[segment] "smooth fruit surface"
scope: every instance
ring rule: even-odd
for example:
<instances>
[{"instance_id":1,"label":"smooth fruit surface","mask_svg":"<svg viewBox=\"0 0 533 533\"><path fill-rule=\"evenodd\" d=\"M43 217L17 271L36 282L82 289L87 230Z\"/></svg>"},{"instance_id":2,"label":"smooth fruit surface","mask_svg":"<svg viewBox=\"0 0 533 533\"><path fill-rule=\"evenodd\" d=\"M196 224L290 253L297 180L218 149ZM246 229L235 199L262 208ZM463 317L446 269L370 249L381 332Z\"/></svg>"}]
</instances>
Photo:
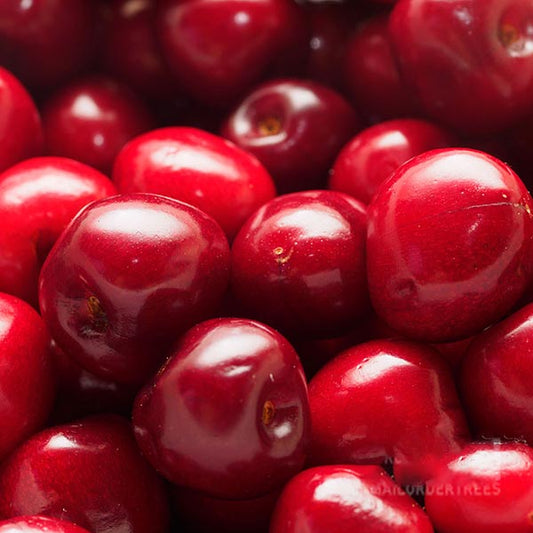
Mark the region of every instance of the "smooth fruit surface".
<instances>
[{"instance_id":1,"label":"smooth fruit surface","mask_svg":"<svg viewBox=\"0 0 533 533\"><path fill-rule=\"evenodd\" d=\"M88 533L88 531L79 527L72 523L41 516L31 516L27 517L19 517L5 521L0 521L0 533Z\"/></svg>"}]
</instances>

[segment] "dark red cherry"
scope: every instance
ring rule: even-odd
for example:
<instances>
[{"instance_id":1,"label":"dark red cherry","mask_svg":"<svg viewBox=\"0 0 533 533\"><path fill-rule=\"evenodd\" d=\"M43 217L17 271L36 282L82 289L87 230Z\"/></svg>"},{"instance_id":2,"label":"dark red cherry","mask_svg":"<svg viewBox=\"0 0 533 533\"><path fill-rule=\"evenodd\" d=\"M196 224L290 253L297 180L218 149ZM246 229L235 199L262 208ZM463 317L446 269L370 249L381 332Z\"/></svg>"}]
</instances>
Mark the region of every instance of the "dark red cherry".
<instances>
[{"instance_id":1,"label":"dark red cherry","mask_svg":"<svg viewBox=\"0 0 533 533\"><path fill-rule=\"evenodd\" d=\"M229 263L228 243L218 224L206 214L191 206L166 197L148 194L118 195L94 202L81 211L62 235L49 255L41 271L39 296L42 313L53 337L60 347L89 371L109 380L140 385L157 369L173 342L189 327L208 316L219 306L227 286Z\"/></svg>"},{"instance_id":2,"label":"dark red cherry","mask_svg":"<svg viewBox=\"0 0 533 533\"><path fill-rule=\"evenodd\" d=\"M129 423L120 417L108 415L88 418L70 424L52 427L34 435L16 450L4 463L0 478L0 515L11 517L26 515L44 515L70 521L94 533L167 533L169 517L168 503L165 485L141 455L136 445Z\"/></svg>"},{"instance_id":3,"label":"dark red cherry","mask_svg":"<svg viewBox=\"0 0 533 533\"><path fill-rule=\"evenodd\" d=\"M167 362L155 377L137 396L133 413L134 430L141 450L155 468L175 484L202 491L217 498L234 499L250 499L264 495L280 487L302 468L306 456L309 433L309 415L306 382L297 354L287 340L274 330L262 324L245 319L220 318L198 324L183 337Z\"/></svg>"},{"instance_id":4,"label":"dark red cherry","mask_svg":"<svg viewBox=\"0 0 533 533\"><path fill-rule=\"evenodd\" d=\"M339 466L320 466L303 471L293 478L284 488L275 508L270 525L270 533L345 533L349 531L363 531L367 533L433 533L433 528L428 517L415 501L394 482L381 467L368 465L341 465Z\"/></svg>"},{"instance_id":5,"label":"dark red cherry","mask_svg":"<svg viewBox=\"0 0 533 533\"><path fill-rule=\"evenodd\" d=\"M416 119L398 119L382 122L361 131L339 153L330 173L329 182L330 189L346 193L368 204L371 200L379 187L399 166L411 158L429 150L448 147L458 143L446 130L428 121Z\"/></svg>"},{"instance_id":6,"label":"dark red cherry","mask_svg":"<svg viewBox=\"0 0 533 533\"><path fill-rule=\"evenodd\" d=\"M115 158L120 149L133 137L150 129L152 125L152 120L142 101L131 92L128 87L109 78L100 76L81 79L59 89L43 106L43 121L46 149L50 155L69 157L94 167L109 175Z\"/></svg>"},{"instance_id":7,"label":"dark red cherry","mask_svg":"<svg viewBox=\"0 0 533 533\"><path fill-rule=\"evenodd\" d=\"M85 529L83 529L70 522L41 516L31 516L27 517L19 517L4 521L0 521L0 533L90 533Z\"/></svg>"},{"instance_id":8,"label":"dark red cherry","mask_svg":"<svg viewBox=\"0 0 533 533\"><path fill-rule=\"evenodd\" d=\"M310 381L309 394L312 423L311 464L380 464L392 459L395 478L402 485L420 484L431 477L443 454L459 450L468 437L468 430L449 367L435 351L428 346L408 341L380 339L361 344L344 351L324 366Z\"/></svg>"},{"instance_id":9,"label":"dark red cherry","mask_svg":"<svg viewBox=\"0 0 533 533\"><path fill-rule=\"evenodd\" d=\"M342 96L333 90L314 82L291 79L281 79L267 82L255 88L235 109L222 127L222 135L253 154L263 163L274 179L277 189L281 193L317 188L326 183L327 173L339 150L360 128L359 120L354 110Z\"/></svg>"},{"instance_id":10,"label":"dark red cherry","mask_svg":"<svg viewBox=\"0 0 533 533\"><path fill-rule=\"evenodd\" d=\"M347 195L331 191L308 191L280 196L260 208L243 226L234 241L232 249L232 290L236 298L250 315L266 322L283 331L314 337L340 335L354 328L358 320L369 310L365 266L366 213L363 204Z\"/></svg>"},{"instance_id":11,"label":"dark red cherry","mask_svg":"<svg viewBox=\"0 0 533 533\"><path fill-rule=\"evenodd\" d=\"M248 217L257 209L275 196L275 185L268 173L255 157L222 138L194 128L170 127L151 131L133 139L119 152L115 162L112 176L119 190L124 193L143 192L162 194L193 205L210 215L218 222L229 238L233 238Z\"/></svg>"},{"instance_id":12,"label":"dark red cherry","mask_svg":"<svg viewBox=\"0 0 533 533\"><path fill-rule=\"evenodd\" d=\"M24 159L39 155L43 149L43 133L39 113L30 95L21 83L8 71L0 66L0 114L3 118L0 122L0 171L4 170L10 166Z\"/></svg>"},{"instance_id":13,"label":"dark red cherry","mask_svg":"<svg viewBox=\"0 0 533 533\"><path fill-rule=\"evenodd\" d=\"M526 288L529 278L528 265L529 243L532 236L532 215L533 203L527 190L516 174L501 161L485 153L466 149L443 149L424 153L410 160L399 168L377 193L368 209L367 269L371 299L377 313L392 327L404 335L433 342L446 342L471 336L504 316L518 300Z\"/></svg>"}]
</instances>

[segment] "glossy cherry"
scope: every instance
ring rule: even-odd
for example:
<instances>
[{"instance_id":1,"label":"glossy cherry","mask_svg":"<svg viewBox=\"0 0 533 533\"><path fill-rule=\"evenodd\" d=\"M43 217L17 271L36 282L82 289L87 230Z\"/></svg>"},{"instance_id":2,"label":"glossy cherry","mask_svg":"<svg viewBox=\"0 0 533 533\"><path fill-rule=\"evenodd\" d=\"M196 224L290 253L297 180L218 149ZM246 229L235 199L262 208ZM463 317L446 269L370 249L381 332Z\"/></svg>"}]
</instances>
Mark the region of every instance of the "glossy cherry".
<instances>
[{"instance_id":1,"label":"glossy cherry","mask_svg":"<svg viewBox=\"0 0 533 533\"><path fill-rule=\"evenodd\" d=\"M130 91L128 87L104 76L96 76L79 80L63 87L51 96L44 105L42 110L46 149L50 155L69 157L92 166L109 175L116 155L126 142L135 136L150 129L152 125L152 120L142 101Z\"/></svg>"},{"instance_id":2,"label":"glossy cherry","mask_svg":"<svg viewBox=\"0 0 533 533\"><path fill-rule=\"evenodd\" d=\"M381 122L363 130L354 137L342 150L337 157L330 173L329 182L329 188L349 194L367 204L371 201L380 185L402 164L411 158L429 150L448 147L459 144L451 134L442 128L428 121L417 119L409 119L405 118Z\"/></svg>"},{"instance_id":3,"label":"glossy cherry","mask_svg":"<svg viewBox=\"0 0 533 533\"><path fill-rule=\"evenodd\" d=\"M0 521L0 533L89 533L88 531L70 522L41 516L30 516L28 517L19 517L4 521Z\"/></svg>"},{"instance_id":4,"label":"glossy cherry","mask_svg":"<svg viewBox=\"0 0 533 533\"><path fill-rule=\"evenodd\" d=\"M308 191L280 196L260 208L243 226L234 241L232 249L232 292L249 314L286 332L315 336L334 336L348 332L369 309L365 265L366 212L363 204L343 193L328 191Z\"/></svg>"},{"instance_id":5,"label":"glossy cherry","mask_svg":"<svg viewBox=\"0 0 533 533\"><path fill-rule=\"evenodd\" d=\"M210 215L219 223L229 238L233 238L248 217L261 206L275 196L275 187L270 175L254 156L247 153L226 140L196 128L170 127L148 132L130 141L119 153L115 162L112 177L122 193L143 192L162 194L193 205Z\"/></svg>"},{"instance_id":6,"label":"glossy cherry","mask_svg":"<svg viewBox=\"0 0 533 533\"><path fill-rule=\"evenodd\" d=\"M306 382L297 354L287 340L274 330L264 325L247 319L221 318L200 323L185 335L160 372L138 395L133 412L134 431L141 450L155 468L175 484L202 491L217 498L236 499L251 499L268 493L278 488L302 468L306 456L309 433L309 412Z\"/></svg>"},{"instance_id":7,"label":"glossy cherry","mask_svg":"<svg viewBox=\"0 0 533 533\"><path fill-rule=\"evenodd\" d=\"M51 411L55 386L50 355L48 351L49 338L44 324L37 312L26 303L13 296L0 293L0 461L20 443L43 425Z\"/></svg>"},{"instance_id":8,"label":"glossy cherry","mask_svg":"<svg viewBox=\"0 0 533 533\"><path fill-rule=\"evenodd\" d=\"M415 501L396 484L381 467L368 465L337 465L316 467L304 471L295 476L284 488L275 508L270 525L270 533L345 533L349 531L363 531L367 533L433 533L433 528L428 517Z\"/></svg>"},{"instance_id":9,"label":"glossy cherry","mask_svg":"<svg viewBox=\"0 0 533 533\"><path fill-rule=\"evenodd\" d=\"M0 290L17 296L37 306L38 275L43 262L58 237L78 211L90 202L116 194L116 188L108 178L93 168L70 159L55 157L40 157L28 159L12 167L0 174L0 215L3 221L3 230L0 235Z\"/></svg>"},{"instance_id":10,"label":"glossy cherry","mask_svg":"<svg viewBox=\"0 0 533 533\"><path fill-rule=\"evenodd\" d=\"M317 188L325 183L329 168L341 147L360 129L359 119L350 104L336 91L314 82L291 79L279 79L267 82L255 88L230 115L222 127L222 135L253 154L263 163L274 179L279 193Z\"/></svg>"},{"instance_id":11,"label":"glossy cherry","mask_svg":"<svg viewBox=\"0 0 533 533\"><path fill-rule=\"evenodd\" d=\"M44 515L70 521L94 533L113 533L118 531L126 533L164 533L168 531L169 512L165 485L140 454L128 422L119 416L107 415L83 419L74 423L52 427L34 435L15 451L3 465L0 477L0 515L11 517L26 515Z\"/></svg>"},{"instance_id":12,"label":"glossy cherry","mask_svg":"<svg viewBox=\"0 0 533 533\"><path fill-rule=\"evenodd\" d=\"M309 393L312 423L311 464L380 464L391 459L396 480L403 485L414 485L422 483L433 475L435 467L443 454L457 451L468 437L468 430L449 368L436 351L427 346L409 341L383 339L360 344L343 352L328 363L314 376L309 385Z\"/></svg>"},{"instance_id":13,"label":"glossy cherry","mask_svg":"<svg viewBox=\"0 0 533 533\"><path fill-rule=\"evenodd\" d=\"M118 195L94 202L79 214L65 231L43 265L40 281L40 305L43 316L57 344L88 370L104 378L124 383L143 384L159 365L173 342L188 328L211 313L220 303L228 281L229 253L227 240L217 223L207 215L192 206L162 196L146 194Z\"/></svg>"},{"instance_id":14,"label":"glossy cherry","mask_svg":"<svg viewBox=\"0 0 533 533\"><path fill-rule=\"evenodd\" d=\"M530 385L533 378L533 346L533 304L529 304L509 317L478 336L468 350L461 369L460 389L467 414L472 425L480 436L487 437L522 439L533 446L533 392Z\"/></svg>"},{"instance_id":15,"label":"glossy cherry","mask_svg":"<svg viewBox=\"0 0 533 533\"><path fill-rule=\"evenodd\" d=\"M389 27L394 53L399 63L403 78L416 96L419 103L430 116L463 132L487 134L510 125L533 108L531 97L533 89L533 4L528 0L454 0L443 2L439 0L400 0L393 8Z\"/></svg>"},{"instance_id":16,"label":"glossy cherry","mask_svg":"<svg viewBox=\"0 0 533 533\"><path fill-rule=\"evenodd\" d=\"M91 0L11 0L0 3L0 63L14 72L26 84L36 89L50 89L72 77L87 67L94 48L96 14L95 3Z\"/></svg>"},{"instance_id":17,"label":"glossy cherry","mask_svg":"<svg viewBox=\"0 0 533 533\"><path fill-rule=\"evenodd\" d=\"M378 192L368 210L367 268L370 293L375 310L389 325L404 335L433 342L442 342L461 339L477 333L506 314L525 291L529 276L527 265L533 225L533 205L530 195L516 174L501 161L485 153L466 149L443 149L423 153L401 166Z\"/></svg>"},{"instance_id":18,"label":"glossy cherry","mask_svg":"<svg viewBox=\"0 0 533 533\"><path fill-rule=\"evenodd\" d=\"M0 113L2 117L0 124L0 171L4 170L10 166L24 159L38 155L43 151L43 133L39 113L30 95L18 79L5 69L0 66Z\"/></svg>"},{"instance_id":19,"label":"glossy cherry","mask_svg":"<svg viewBox=\"0 0 533 533\"><path fill-rule=\"evenodd\" d=\"M472 444L443 461L442 467L438 474L427 483L425 499L426 509L436 529L441 533L530 533L533 529L533 449L521 443L485 443Z\"/></svg>"}]
</instances>

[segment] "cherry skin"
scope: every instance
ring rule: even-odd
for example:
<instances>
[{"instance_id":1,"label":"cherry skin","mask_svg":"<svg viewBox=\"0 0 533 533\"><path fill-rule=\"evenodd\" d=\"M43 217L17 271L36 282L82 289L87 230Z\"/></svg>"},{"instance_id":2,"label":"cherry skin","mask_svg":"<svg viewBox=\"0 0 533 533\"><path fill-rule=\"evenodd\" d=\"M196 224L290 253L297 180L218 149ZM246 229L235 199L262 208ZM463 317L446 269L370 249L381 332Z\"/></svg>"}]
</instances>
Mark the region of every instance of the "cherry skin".
<instances>
[{"instance_id":1,"label":"cherry skin","mask_svg":"<svg viewBox=\"0 0 533 533\"><path fill-rule=\"evenodd\" d=\"M94 46L94 31L96 19L95 2L89 0L11 0L0 4L0 63L10 69L26 84L34 89L50 89L64 82L88 66Z\"/></svg>"},{"instance_id":2,"label":"cherry skin","mask_svg":"<svg viewBox=\"0 0 533 533\"><path fill-rule=\"evenodd\" d=\"M37 307L38 301L38 278L41 266L57 238L80 209L92 201L116 194L116 188L108 178L91 167L70 159L55 157L40 157L28 159L8 169L0 175L0 213L4 226L0 238L0 290L17 296Z\"/></svg>"},{"instance_id":3,"label":"cherry skin","mask_svg":"<svg viewBox=\"0 0 533 533\"><path fill-rule=\"evenodd\" d=\"M328 363L312 378L308 387L312 422L311 464L381 464L392 458L395 477L401 485L417 485L430 478L443 454L457 451L468 438L468 431L449 367L434 350L427 346L409 341L380 339L357 345L343 352Z\"/></svg>"},{"instance_id":4,"label":"cherry skin","mask_svg":"<svg viewBox=\"0 0 533 533\"><path fill-rule=\"evenodd\" d=\"M485 443L473 443L461 451L447 458L438 474L427 483L425 501L426 509L436 529L441 533L530 533L533 528L533 449L521 443Z\"/></svg>"},{"instance_id":5,"label":"cherry skin","mask_svg":"<svg viewBox=\"0 0 533 533\"><path fill-rule=\"evenodd\" d=\"M302 20L298 9L291 0L227 0L223 2L213 2L209 0L162 0L157 3L157 31L165 58L179 82L193 98L211 107L226 107L242 95L268 70L278 57L287 54L300 38Z\"/></svg>"},{"instance_id":6,"label":"cherry skin","mask_svg":"<svg viewBox=\"0 0 533 533\"><path fill-rule=\"evenodd\" d=\"M478 336L468 350L461 369L460 388L465 408L472 425L480 436L521 439L533 446L533 392L530 385L533 374L533 350L530 344L533 337L533 304L529 304Z\"/></svg>"},{"instance_id":7,"label":"cherry skin","mask_svg":"<svg viewBox=\"0 0 533 533\"><path fill-rule=\"evenodd\" d=\"M192 206L162 196L146 194L118 195L95 202L80 212L59 239L43 265L40 280L40 303L42 314L55 341L84 368L101 377L122 383L143 384L157 368L174 341L188 328L211 313L219 305L227 286L229 263L229 250L227 240L217 223L207 215Z\"/></svg>"},{"instance_id":8,"label":"cherry skin","mask_svg":"<svg viewBox=\"0 0 533 533\"><path fill-rule=\"evenodd\" d=\"M128 87L104 76L97 76L79 80L63 87L50 97L43 107L43 121L46 149L50 155L69 157L89 165L109 175L116 155L126 142L137 135L151 129L152 120L142 101L131 92Z\"/></svg>"},{"instance_id":9,"label":"cherry skin","mask_svg":"<svg viewBox=\"0 0 533 533\"><path fill-rule=\"evenodd\" d=\"M474 0L454 0L443 2L439 0L400 0L393 8L389 27L394 52L405 80L428 115L462 132L487 134L507 127L533 108L531 97L533 89L533 35L531 31L533 20L533 4L528 0L488 0L481 2Z\"/></svg>"},{"instance_id":10,"label":"cherry skin","mask_svg":"<svg viewBox=\"0 0 533 533\"><path fill-rule=\"evenodd\" d=\"M166 489L163 481L146 462L137 448L129 423L120 417L112 415L87 418L70 424L52 427L34 435L16 450L3 465L0 477L0 515L11 517L26 515L44 515L70 521L94 533L110 533L118 531L130 533L167 533L169 513Z\"/></svg>"},{"instance_id":11,"label":"cherry skin","mask_svg":"<svg viewBox=\"0 0 533 533\"><path fill-rule=\"evenodd\" d=\"M37 108L30 95L21 83L8 71L0 66L0 113L2 117L0 124L0 172L14 164L24 159L38 155L43 151L43 134L40 117Z\"/></svg>"},{"instance_id":12,"label":"cherry skin","mask_svg":"<svg viewBox=\"0 0 533 533\"><path fill-rule=\"evenodd\" d=\"M264 205L243 226L234 241L232 248L232 292L248 314L285 332L313 336L334 336L348 332L369 309L365 264L366 211L361 203L344 194L331 191L307 191L281 196Z\"/></svg>"},{"instance_id":13,"label":"cherry skin","mask_svg":"<svg viewBox=\"0 0 533 533\"><path fill-rule=\"evenodd\" d=\"M222 128L222 135L256 156L265 166L272 176L280 193L317 188L326 182L328 170L339 150L359 129L359 120L354 110L340 94L326 87L314 82L291 79L280 79L267 82L255 88L238 106L227 119Z\"/></svg>"},{"instance_id":14,"label":"cherry skin","mask_svg":"<svg viewBox=\"0 0 533 533\"><path fill-rule=\"evenodd\" d=\"M224 139L196 128L168 127L143 134L130 141L119 153L115 162L112 177L120 191L124 193L143 192L162 194L193 205L210 215L217 221L231 240L249 216L261 206L275 196L275 188L271 177L257 159Z\"/></svg>"},{"instance_id":15,"label":"cherry skin","mask_svg":"<svg viewBox=\"0 0 533 533\"><path fill-rule=\"evenodd\" d=\"M398 119L382 122L363 130L352 139L339 153L330 173L328 188L346 193L368 204L375 194L380 185L402 164L411 158L429 150L448 147L457 144L452 135L440 127L428 121L416 119Z\"/></svg>"},{"instance_id":16,"label":"cherry skin","mask_svg":"<svg viewBox=\"0 0 533 533\"><path fill-rule=\"evenodd\" d=\"M344 533L348 531L362 531L369 533L432 533L433 528L426 514L386 473L381 467L368 465L336 465L311 468L296 475L284 488L275 508L270 525L270 533L298 533L304 531L308 533Z\"/></svg>"},{"instance_id":17,"label":"cherry skin","mask_svg":"<svg viewBox=\"0 0 533 533\"><path fill-rule=\"evenodd\" d=\"M86 530L72 523L46 517L42 516L30 516L28 517L19 517L4 521L0 521L0 533L90 533Z\"/></svg>"},{"instance_id":18,"label":"cherry skin","mask_svg":"<svg viewBox=\"0 0 533 533\"><path fill-rule=\"evenodd\" d=\"M155 468L175 484L202 491L214 497L228 499L252 499L266 494L278 488L302 468L307 450L309 431L309 414L306 382L297 354L287 340L274 330L262 324L247 319L221 318L199 323L185 335L167 362L152 381L141 390L135 402L133 416L135 434L141 450Z\"/></svg>"},{"instance_id":19,"label":"cherry skin","mask_svg":"<svg viewBox=\"0 0 533 533\"><path fill-rule=\"evenodd\" d=\"M378 191L368 210L367 266L370 294L375 311L394 329L406 336L432 342L445 342L465 338L479 332L505 315L522 295L528 283L528 255L532 230L532 200L524 185L513 171L501 161L485 153L466 149L443 149L426 152L410 160L399 168Z\"/></svg>"},{"instance_id":20,"label":"cherry skin","mask_svg":"<svg viewBox=\"0 0 533 533\"><path fill-rule=\"evenodd\" d=\"M36 311L23 301L13 296L0 293L0 446L0 462L20 443L43 425L51 411L55 386L50 355L48 351L49 339L44 323Z\"/></svg>"}]
</instances>

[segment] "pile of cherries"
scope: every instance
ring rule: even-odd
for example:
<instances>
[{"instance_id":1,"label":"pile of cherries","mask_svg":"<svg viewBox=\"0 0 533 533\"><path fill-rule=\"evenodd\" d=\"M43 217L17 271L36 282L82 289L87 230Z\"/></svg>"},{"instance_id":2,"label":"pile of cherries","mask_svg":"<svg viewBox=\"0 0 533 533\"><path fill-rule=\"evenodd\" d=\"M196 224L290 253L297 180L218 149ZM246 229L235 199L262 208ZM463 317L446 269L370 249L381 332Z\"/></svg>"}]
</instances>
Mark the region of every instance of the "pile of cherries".
<instances>
[{"instance_id":1,"label":"pile of cherries","mask_svg":"<svg viewBox=\"0 0 533 533\"><path fill-rule=\"evenodd\" d=\"M533 2L529 0L4 0L0 2L0 491L0 533L401 533L533 533L533 199L528 191L533 185Z\"/></svg>"}]
</instances>

